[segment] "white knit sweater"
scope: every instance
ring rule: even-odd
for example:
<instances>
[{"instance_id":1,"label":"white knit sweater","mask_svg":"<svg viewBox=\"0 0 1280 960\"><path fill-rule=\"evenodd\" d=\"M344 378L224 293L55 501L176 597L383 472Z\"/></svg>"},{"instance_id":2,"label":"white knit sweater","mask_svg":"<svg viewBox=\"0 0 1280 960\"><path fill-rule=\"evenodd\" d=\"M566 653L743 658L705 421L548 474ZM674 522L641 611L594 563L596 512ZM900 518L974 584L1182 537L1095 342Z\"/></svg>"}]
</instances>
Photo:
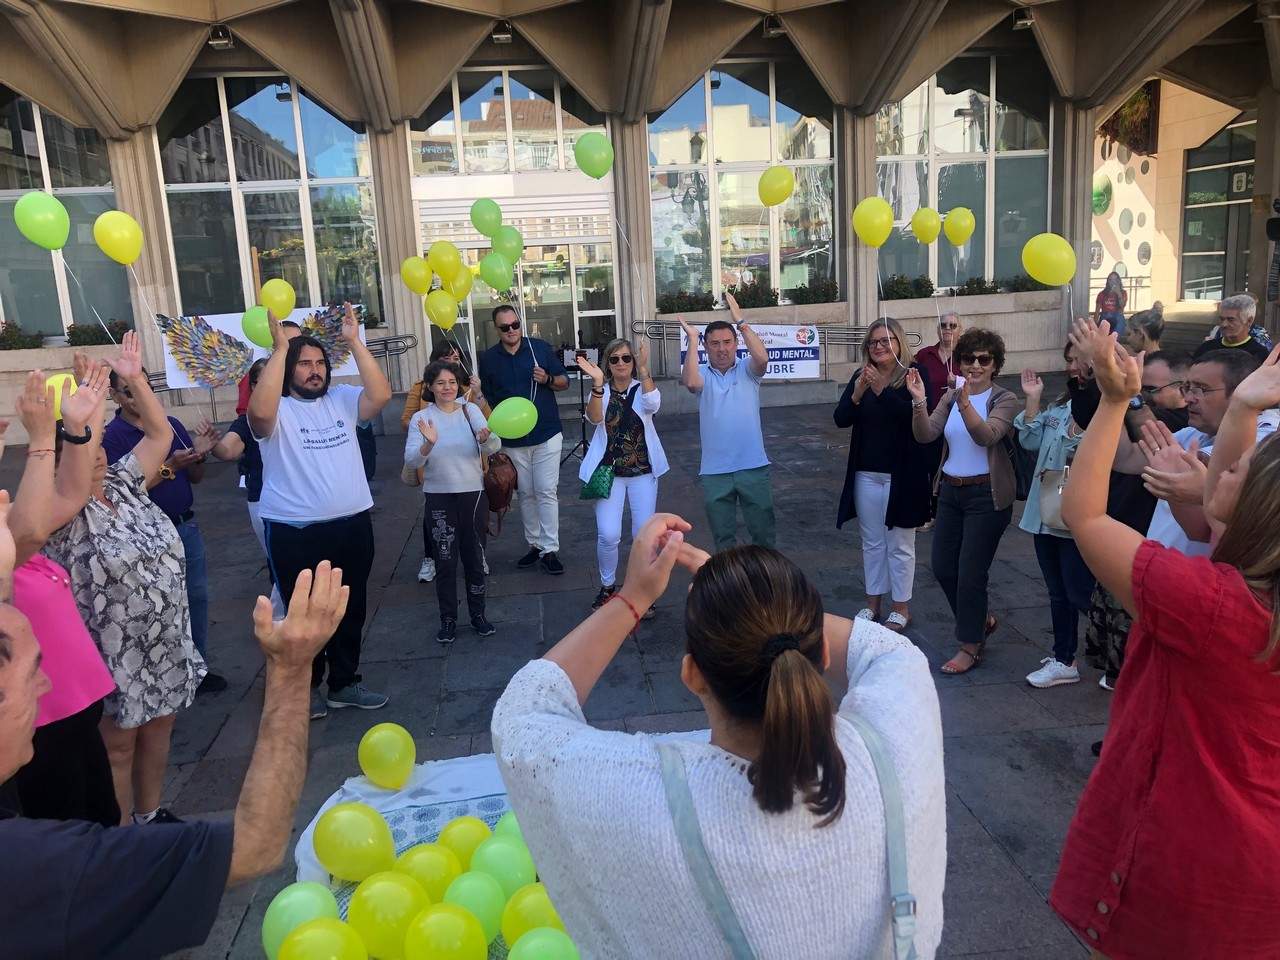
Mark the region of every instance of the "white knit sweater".
<instances>
[{"instance_id":1,"label":"white knit sweater","mask_svg":"<svg viewBox=\"0 0 1280 960\"><path fill-rule=\"evenodd\" d=\"M541 659L527 664L514 677L495 708L492 726L495 755L514 810L543 880L583 958L716 959L730 956L685 865L665 799L658 752L653 737L598 730L586 724L570 680L556 664ZM755 803L742 759L708 743L678 740L708 853L758 959L891 958L883 808L875 771L860 736L848 722L837 718L837 736L847 764L846 805L841 818L825 829L799 804L786 814L765 814ZM946 857L943 752L938 701L925 656L902 637L874 624L857 620L849 641L849 692L838 709L864 717L885 739L902 785L911 889L918 899L916 949L921 960L934 956L940 941Z\"/></svg>"}]
</instances>

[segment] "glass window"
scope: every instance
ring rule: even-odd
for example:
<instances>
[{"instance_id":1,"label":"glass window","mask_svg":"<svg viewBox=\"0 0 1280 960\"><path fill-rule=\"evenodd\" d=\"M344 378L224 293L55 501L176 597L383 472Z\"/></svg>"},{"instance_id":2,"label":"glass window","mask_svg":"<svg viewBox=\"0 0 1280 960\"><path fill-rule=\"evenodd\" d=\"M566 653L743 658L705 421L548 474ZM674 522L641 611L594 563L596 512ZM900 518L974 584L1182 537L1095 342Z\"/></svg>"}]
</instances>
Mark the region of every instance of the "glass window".
<instances>
[{"instance_id":1,"label":"glass window","mask_svg":"<svg viewBox=\"0 0 1280 960\"><path fill-rule=\"evenodd\" d=\"M1021 150L1048 150L1048 140L1050 103L1053 92L1052 80L1040 56L1018 56L1014 57L998 57L996 63L996 88L995 147L998 151Z\"/></svg>"},{"instance_id":2,"label":"glass window","mask_svg":"<svg viewBox=\"0 0 1280 960\"><path fill-rule=\"evenodd\" d=\"M308 175L317 178L366 177L370 175L369 152L365 126L362 122L341 120L302 92L299 104Z\"/></svg>"},{"instance_id":3,"label":"glass window","mask_svg":"<svg viewBox=\"0 0 1280 960\"><path fill-rule=\"evenodd\" d=\"M201 315L239 312L246 309L242 287L240 254L237 244L231 194L229 190L170 192L167 196L182 308L185 315Z\"/></svg>"},{"instance_id":4,"label":"glass window","mask_svg":"<svg viewBox=\"0 0 1280 960\"><path fill-rule=\"evenodd\" d=\"M1185 179L1185 204L1199 204L1225 202L1228 198L1228 191L1233 170L1227 166L1213 169L1187 172Z\"/></svg>"},{"instance_id":5,"label":"glass window","mask_svg":"<svg viewBox=\"0 0 1280 960\"><path fill-rule=\"evenodd\" d=\"M876 123L877 139L877 154L882 156L919 155L928 153L928 133L927 128L928 106L928 82L917 88L899 101L887 103L878 110Z\"/></svg>"},{"instance_id":6,"label":"glass window","mask_svg":"<svg viewBox=\"0 0 1280 960\"><path fill-rule=\"evenodd\" d=\"M367 313L382 316L374 206L371 186L367 184L312 186L310 193L321 303L364 303Z\"/></svg>"},{"instance_id":7,"label":"glass window","mask_svg":"<svg viewBox=\"0 0 1280 960\"><path fill-rule=\"evenodd\" d=\"M1229 129L1222 129L1198 148L1186 152L1186 164L1188 169L1224 164L1230 162L1230 133Z\"/></svg>"},{"instance_id":8,"label":"glass window","mask_svg":"<svg viewBox=\"0 0 1280 960\"><path fill-rule=\"evenodd\" d=\"M834 183L832 167L827 165L793 167L796 185L791 197L780 207L779 219L780 293L789 298L792 291L818 277L834 277L833 225L834 215Z\"/></svg>"},{"instance_id":9,"label":"glass window","mask_svg":"<svg viewBox=\"0 0 1280 960\"><path fill-rule=\"evenodd\" d=\"M1230 128L1230 154L1232 162L1255 159L1257 122L1253 122L1239 126Z\"/></svg>"},{"instance_id":10,"label":"glass window","mask_svg":"<svg viewBox=\"0 0 1280 960\"><path fill-rule=\"evenodd\" d=\"M30 190L43 188L43 178L32 103L4 86L0 86L0 189Z\"/></svg>"},{"instance_id":11,"label":"glass window","mask_svg":"<svg viewBox=\"0 0 1280 960\"><path fill-rule=\"evenodd\" d=\"M1021 260L1022 247L1033 236L1047 231L1047 185L1049 158L1045 157L1000 157L995 162L994 205L996 228L994 250L994 277L1008 278L1025 273Z\"/></svg>"},{"instance_id":12,"label":"glass window","mask_svg":"<svg viewBox=\"0 0 1280 960\"><path fill-rule=\"evenodd\" d=\"M771 254L769 212L759 199L758 190L759 171L738 173L717 173L719 200L719 240L721 267L720 288L746 283L763 282L768 285L770 280Z\"/></svg>"},{"instance_id":13,"label":"glass window","mask_svg":"<svg viewBox=\"0 0 1280 960\"><path fill-rule=\"evenodd\" d=\"M893 161L879 163L877 168L878 194L893 207L895 228L886 242L880 247L879 264L881 279L891 275L902 275L912 278L929 275L929 247L916 239L910 230L910 218L920 208L928 205L928 165L926 161Z\"/></svg>"},{"instance_id":14,"label":"glass window","mask_svg":"<svg viewBox=\"0 0 1280 960\"><path fill-rule=\"evenodd\" d=\"M700 79L667 110L649 123L649 163L660 165L700 163L705 162L706 122L705 79Z\"/></svg>"},{"instance_id":15,"label":"glass window","mask_svg":"<svg viewBox=\"0 0 1280 960\"><path fill-rule=\"evenodd\" d=\"M768 161L770 156L769 133L770 115L769 92L769 63L765 62L723 64L712 72L710 80L715 158L716 163L729 163L745 161Z\"/></svg>"},{"instance_id":16,"label":"glass window","mask_svg":"<svg viewBox=\"0 0 1280 960\"><path fill-rule=\"evenodd\" d=\"M588 132L593 131L607 135L604 115L598 111L574 88L561 80L559 84L560 100L560 118L564 139L562 151L566 169L577 169L576 160L573 155L573 147L579 137Z\"/></svg>"},{"instance_id":17,"label":"glass window","mask_svg":"<svg viewBox=\"0 0 1280 960\"><path fill-rule=\"evenodd\" d=\"M237 181L297 180L301 174L297 151L297 140L293 106L294 91L291 83L284 77L226 77L224 81L230 122Z\"/></svg>"},{"instance_id":18,"label":"glass window","mask_svg":"<svg viewBox=\"0 0 1280 960\"><path fill-rule=\"evenodd\" d=\"M555 107L555 73L549 69L510 71L508 81L510 100L509 109L513 134L515 170L536 170L559 169Z\"/></svg>"},{"instance_id":19,"label":"glass window","mask_svg":"<svg viewBox=\"0 0 1280 960\"><path fill-rule=\"evenodd\" d=\"M689 292L711 292L713 288L709 190L707 177L704 171L658 171L651 176L651 201L657 285L659 295L683 290Z\"/></svg>"},{"instance_id":20,"label":"glass window","mask_svg":"<svg viewBox=\"0 0 1280 960\"><path fill-rule=\"evenodd\" d=\"M157 123L157 135L160 147L162 172L166 183L179 184L228 182L230 178L216 79L184 79Z\"/></svg>"},{"instance_id":21,"label":"glass window","mask_svg":"<svg viewBox=\"0 0 1280 960\"><path fill-rule=\"evenodd\" d=\"M0 249L5 253L0 259L0 300L5 320L20 327L24 333L42 333L46 335L61 335L64 330L55 282L52 257L49 252L27 241L18 230L13 218L13 209L17 200L15 196L11 199L0 199ZM11 157L0 152L0 164L7 162ZM4 129L0 128L0 140Z\"/></svg>"},{"instance_id":22,"label":"glass window","mask_svg":"<svg viewBox=\"0 0 1280 960\"><path fill-rule=\"evenodd\" d=\"M1182 247L1183 253L1202 252L1221 252L1227 250L1227 237L1228 207L1224 205L1189 209L1185 211L1185 224Z\"/></svg>"},{"instance_id":23,"label":"glass window","mask_svg":"<svg viewBox=\"0 0 1280 960\"><path fill-rule=\"evenodd\" d=\"M1206 256L1185 256L1181 257L1182 273L1182 299L1217 300L1222 298L1225 284L1225 254Z\"/></svg>"},{"instance_id":24,"label":"glass window","mask_svg":"<svg viewBox=\"0 0 1280 960\"><path fill-rule=\"evenodd\" d=\"M71 323L97 325L99 316L104 320L118 319L133 321L133 312L129 291L127 270L103 254L94 240L93 225L100 213L116 208L114 193L109 191L99 194L73 194L60 197L69 214L71 231L63 251L68 267L81 284L69 278L69 290L72 314Z\"/></svg>"},{"instance_id":25,"label":"glass window","mask_svg":"<svg viewBox=\"0 0 1280 960\"><path fill-rule=\"evenodd\" d=\"M985 260L986 236L986 162L982 161L941 165L938 174L938 210L945 212L957 207L967 207L973 212L976 222L974 233L962 247L957 248L943 237L938 241L939 253L938 286L955 286L970 278L987 276L989 272Z\"/></svg>"},{"instance_id":26,"label":"glass window","mask_svg":"<svg viewBox=\"0 0 1280 960\"><path fill-rule=\"evenodd\" d=\"M48 157L51 186L55 189L62 188L107 186L111 185L111 174L106 142L95 129L78 128L46 111L41 111L45 148Z\"/></svg>"},{"instance_id":27,"label":"glass window","mask_svg":"<svg viewBox=\"0 0 1280 960\"><path fill-rule=\"evenodd\" d=\"M988 148L988 108L990 89L990 59L986 57L959 57L940 69L933 79L933 108L932 143L935 153L973 153L986 152Z\"/></svg>"},{"instance_id":28,"label":"glass window","mask_svg":"<svg viewBox=\"0 0 1280 960\"><path fill-rule=\"evenodd\" d=\"M462 72L458 76L461 123L466 173L483 173L506 172L508 168L506 128L502 73Z\"/></svg>"},{"instance_id":29,"label":"glass window","mask_svg":"<svg viewBox=\"0 0 1280 960\"><path fill-rule=\"evenodd\" d=\"M452 82L443 90L420 116L410 122L410 136L413 173L421 175L458 172L458 161L456 153L456 127L453 100Z\"/></svg>"},{"instance_id":30,"label":"glass window","mask_svg":"<svg viewBox=\"0 0 1280 960\"><path fill-rule=\"evenodd\" d=\"M615 305L614 294L614 269L611 244L586 244L575 247L575 264L578 299L578 310L583 311L613 310ZM564 270L564 263L559 266Z\"/></svg>"},{"instance_id":31,"label":"glass window","mask_svg":"<svg viewBox=\"0 0 1280 960\"><path fill-rule=\"evenodd\" d=\"M784 160L830 159L832 155L832 133L833 103L809 70L794 69L791 64L774 64L775 92L774 115L778 157Z\"/></svg>"},{"instance_id":32,"label":"glass window","mask_svg":"<svg viewBox=\"0 0 1280 960\"><path fill-rule=\"evenodd\" d=\"M251 263L255 263L254 280L259 287L269 279L282 278L289 282L298 294L298 306L304 305L309 300L305 251L299 194L295 188L285 191L245 193L244 199Z\"/></svg>"}]
</instances>

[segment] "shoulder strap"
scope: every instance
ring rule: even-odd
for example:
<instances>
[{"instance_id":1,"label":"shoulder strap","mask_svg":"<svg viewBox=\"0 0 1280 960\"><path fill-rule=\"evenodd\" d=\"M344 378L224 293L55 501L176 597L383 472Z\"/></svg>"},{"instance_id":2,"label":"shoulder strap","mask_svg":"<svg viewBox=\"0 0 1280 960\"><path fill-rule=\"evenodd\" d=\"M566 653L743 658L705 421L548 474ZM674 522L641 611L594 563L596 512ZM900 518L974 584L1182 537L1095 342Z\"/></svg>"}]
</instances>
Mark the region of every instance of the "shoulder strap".
<instances>
[{"instance_id":1,"label":"shoulder strap","mask_svg":"<svg viewBox=\"0 0 1280 960\"><path fill-rule=\"evenodd\" d=\"M914 960L916 953L913 942L915 933L917 905L916 898L909 891L904 815L900 785L886 748L878 732L857 714L843 714L862 738L876 771L883 803L886 835L886 865L889 885L893 939L896 960Z\"/></svg>"},{"instance_id":2,"label":"shoulder strap","mask_svg":"<svg viewBox=\"0 0 1280 960\"><path fill-rule=\"evenodd\" d=\"M710 861L705 848L688 784L682 755L673 745L661 742L658 746L667 803L673 819L678 840L693 879L713 919L729 947L733 960L754 960L754 955L742 929L736 914Z\"/></svg>"}]
</instances>

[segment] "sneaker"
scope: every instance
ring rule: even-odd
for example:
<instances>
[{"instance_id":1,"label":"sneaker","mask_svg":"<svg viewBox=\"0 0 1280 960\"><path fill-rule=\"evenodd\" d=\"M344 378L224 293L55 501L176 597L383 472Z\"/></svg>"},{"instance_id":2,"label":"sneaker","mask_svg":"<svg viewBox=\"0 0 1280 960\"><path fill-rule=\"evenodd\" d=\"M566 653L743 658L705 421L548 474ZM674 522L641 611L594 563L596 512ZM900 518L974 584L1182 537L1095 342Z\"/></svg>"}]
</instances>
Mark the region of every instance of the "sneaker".
<instances>
[{"instance_id":1,"label":"sneaker","mask_svg":"<svg viewBox=\"0 0 1280 960\"><path fill-rule=\"evenodd\" d=\"M471 624L480 636L484 637L491 636L496 633L496 627L482 614L471 619Z\"/></svg>"},{"instance_id":2,"label":"sneaker","mask_svg":"<svg viewBox=\"0 0 1280 960\"><path fill-rule=\"evenodd\" d=\"M184 822L165 807L161 806L156 809L149 817L141 816L134 814L133 817L135 824L143 825L158 824L180 824Z\"/></svg>"},{"instance_id":3,"label":"sneaker","mask_svg":"<svg viewBox=\"0 0 1280 960\"><path fill-rule=\"evenodd\" d=\"M1080 678L1077 667L1064 665L1054 657L1049 657L1041 661L1043 666L1027 676L1026 680L1031 685L1038 688L1045 688L1057 685L1078 682Z\"/></svg>"},{"instance_id":4,"label":"sneaker","mask_svg":"<svg viewBox=\"0 0 1280 960\"><path fill-rule=\"evenodd\" d=\"M542 555L540 562L545 572L552 575L563 575L564 569L555 552L549 552Z\"/></svg>"},{"instance_id":5,"label":"sneaker","mask_svg":"<svg viewBox=\"0 0 1280 960\"><path fill-rule=\"evenodd\" d=\"M436 636L437 641L442 644L450 644L454 642L456 634L456 622L452 619L442 619L441 626Z\"/></svg>"},{"instance_id":6,"label":"sneaker","mask_svg":"<svg viewBox=\"0 0 1280 960\"><path fill-rule=\"evenodd\" d=\"M385 707L389 699L386 695L372 692L365 689L358 681L338 690L330 689L326 701L328 706L334 708L356 707L360 709L371 710Z\"/></svg>"},{"instance_id":7,"label":"sneaker","mask_svg":"<svg viewBox=\"0 0 1280 960\"><path fill-rule=\"evenodd\" d=\"M536 546L530 548L529 552L517 561L517 567L523 569L533 566L540 558L542 554L541 550Z\"/></svg>"},{"instance_id":8,"label":"sneaker","mask_svg":"<svg viewBox=\"0 0 1280 960\"><path fill-rule=\"evenodd\" d=\"M220 675L210 672L208 672L197 687L196 696L212 693L216 693L227 689L228 683L226 679Z\"/></svg>"},{"instance_id":9,"label":"sneaker","mask_svg":"<svg viewBox=\"0 0 1280 960\"><path fill-rule=\"evenodd\" d=\"M425 557L423 560L417 575L417 579L419 583L428 583L434 580L436 576L436 569L435 562L429 557Z\"/></svg>"},{"instance_id":10,"label":"sneaker","mask_svg":"<svg viewBox=\"0 0 1280 960\"><path fill-rule=\"evenodd\" d=\"M1115 681L1108 678L1107 674L1103 674L1099 679L1098 685L1103 689L1109 691L1114 691L1115 687L1114 686Z\"/></svg>"},{"instance_id":11,"label":"sneaker","mask_svg":"<svg viewBox=\"0 0 1280 960\"><path fill-rule=\"evenodd\" d=\"M592 610L601 608L616 592L616 585L610 585L608 586L602 586L592 603Z\"/></svg>"},{"instance_id":12,"label":"sneaker","mask_svg":"<svg viewBox=\"0 0 1280 960\"><path fill-rule=\"evenodd\" d=\"M916 533L931 533L935 528L935 520L931 520L921 526L916 528Z\"/></svg>"},{"instance_id":13,"label":"sneaker","mask_svg":"<svg viewBox=\"0 0 1280 960\"><path fill-rule=\"evenodd\" d=\"M328 707L325 698L321 693L319 687L312 687L310 697L310 718L313 720L326 717L328 712Z\"/></svg>"}]
</instances>

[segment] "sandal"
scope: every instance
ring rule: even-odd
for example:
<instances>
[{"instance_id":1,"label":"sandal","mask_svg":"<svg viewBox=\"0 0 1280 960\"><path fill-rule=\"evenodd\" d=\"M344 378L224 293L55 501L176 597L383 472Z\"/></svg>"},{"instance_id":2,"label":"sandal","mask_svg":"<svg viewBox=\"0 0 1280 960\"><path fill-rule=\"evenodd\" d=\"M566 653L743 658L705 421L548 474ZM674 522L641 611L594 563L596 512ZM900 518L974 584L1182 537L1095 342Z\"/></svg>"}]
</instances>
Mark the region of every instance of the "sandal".
<instances>
[{"instance_id":1,"label":"sandal","mask_svg":"<svg viewBox=\"0 0 1280 960\"><path fill-rule=\"evenodd\" d=\"M960 651L950 660L942 665L940 672L947 675L959 675L969 672L981 663L985 644L980 644L977 653L973 653L962 646ZM962 655L969 657L971 661L967 666L960 663L957 659Z\"/></svg>"},{"instance_id":2,"label":"sandal","mask_svg":"<svg viewBox=\"0 0 1280 960\"><path fill-rule=\"evenodd\" d=\"M993 615L988 612L985 622L985 636L988 637L992 635L999 626L999 620Z\"/></svg>"},{"instance_id":3,"label":"sandal","mask_svg":"<svg viewBox=\"0 0 1280 960\"><path fill-rule=\"evenodd\" d=\"M875 614L870 609L865 607L856 614L855 619L860 620L865 620L875 622L877 618Z\"/></svg>"},{"instance_id":4,"label":"sandal","mask_svg":"<svg viewBox=\"0 0 1280 960\"><path fill-rule=\"evenodd\" d=\"M890 613L883 624L886 628L894 632L899 633L903 632L912 622L910 615L904 615L896 611Z\"/></svg>"}]
</instances>

